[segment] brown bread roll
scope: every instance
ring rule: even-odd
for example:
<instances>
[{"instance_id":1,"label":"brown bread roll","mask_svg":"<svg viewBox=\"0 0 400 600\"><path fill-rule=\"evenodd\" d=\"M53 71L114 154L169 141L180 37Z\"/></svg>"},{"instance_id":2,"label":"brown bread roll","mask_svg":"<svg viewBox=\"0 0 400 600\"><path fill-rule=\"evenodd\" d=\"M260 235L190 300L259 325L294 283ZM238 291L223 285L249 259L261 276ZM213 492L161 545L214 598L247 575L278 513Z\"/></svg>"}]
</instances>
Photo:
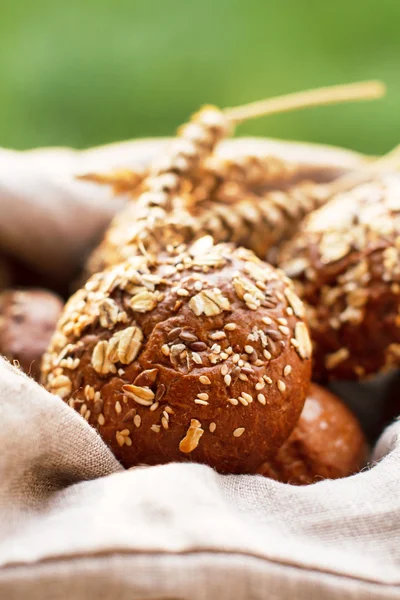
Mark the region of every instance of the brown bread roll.
<instances>
[{"instance_id":1,"label":"brown bread roll","mask_svg":"<svg viewBox=\"0 0 400 600\"><path fill-rule=\"evenodd\" d=\"M348 193L340 194L307 218L297 234L282 248L278 262L288 276L294 280L297 292L305 302L312 339L315 346L315 367L313 377L319 379L347 379L362 378L400 363L400 176L394 174L381 177L356 187Z\"/></svg>"},{"instance_id":2,"label":"brown bread roll","mask_svg":"<svg viewBox=\"0 0 400 600\"><path fill-rule=\"evenodd\" d=\"M4 355L11 361L17 361L23 370L34 378L39 380L41 358L48 346L51 337L55 330L57 321L63 308L63 304L59 297L49 291L38 289L28 290L9 290L0 294L0 354Z\"/></svg>"},{"instance_id":3,"label":"brown bread roll","mask_svg":"<svg viewBox=\"0 0 400 600\"><path fill-rule=\"evenodd\" d=\"M205 237L189 247L172 248L154 259L139 257L93 276L68 302L43 363L43 382L50 391L60 396L94 426L125 467L141 464L156 464L174 461L193 461L208 464L221 472L254 473L261 463L275 452L290 434L300 415L310 380L311 346L306 325L303 320L303 306L293 291L291 283L283 274L260 260L250 251L227 244L213 245L211 237Z\"/></svg>"},{"instance_id":4,"label":"brown bread roll","mask_svg":"<svg viewBox=\"0 0 400 600\"><path fill-rule=\"evenodd\" d=\"M345 477L360 471L366 465L367 453L367 444L359 423L353 414L339 398L327 390L315 384L312 384L299 420L289 439L282 446L274 458L265 463L258 472L265 476L286 483L297 485L311 484L323 479L335 479Z\"/></svg>"}]
</instances>

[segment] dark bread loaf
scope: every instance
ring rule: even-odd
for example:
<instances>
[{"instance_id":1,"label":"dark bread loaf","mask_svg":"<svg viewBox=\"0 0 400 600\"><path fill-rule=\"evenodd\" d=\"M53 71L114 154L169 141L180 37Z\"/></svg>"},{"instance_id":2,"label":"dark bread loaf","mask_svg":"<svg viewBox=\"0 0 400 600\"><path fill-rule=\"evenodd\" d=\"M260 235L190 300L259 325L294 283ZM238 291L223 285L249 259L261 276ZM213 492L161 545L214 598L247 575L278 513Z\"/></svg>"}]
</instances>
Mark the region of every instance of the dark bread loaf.
<instances>
[{"instance_id":1,"label":"dark bread loaf","mask_svg":"<svg viewBox=\"0 0 400 600\"><path fill-rule=\"evenodd\" d=\"M37 379L40 377L40 365L42 356L48 346L50 339L56 328L56 324L63 308L63 304L59 297L49 291L38 289L28 290L9 290L0 294L0 354L4 355L11 361L17 361L26 373Z\"/></svg>"},{"instance_id":2,"label":"dark bread loaf","mask_svg":"<svg viewBox=\"0 0 400 600\"><path fill-rule=\"evenodd\" d=\"M400 364L400 175L389 175L358 186L349 192L339 195L308 217L298 232L281 250L278 262L288 276L294 280L297 292L305 303L312 339L315 346L313 379L348 379L361 378Z\"/></svg>"},{"instance_id":3,"label":"dark bread loaf","mask_svg":"<svg viewBox=\"0 0 400 600\"><path fill-rule=\"evenodd\" d=\"M359 423L356 418L340 399L327 390L315 384L311 384L309 392L304 407L297 425L289 438L280 449L274 458L265 463L258 472L263 475L285 483L296 485L311 484L323 479L335 479L345 477L357 472L365 466L367 457L367 444Z\"/></svg>"},{"instance_id":4,"label":"dark bread loaf","mask_svg":"<svg viewBox=\"0 0 400 600\"><path fill-rule=\"evenodd\" d=\"M140 464L156 464L174 461L193 461L208 464L221 472L254 473L262 462L275 453L290 434L300 415L310 380L311 348L307 327L303 320L303 306L292 289L292 284L281 272L262 262L250 251L227 244L213 245L211 237L204 237L190 247L171 248L155 258L138 257L93 276L68 302L43 363L43 382L50 391L59 395L95 427L125 468Z\"/></svg>"}]
</instances>

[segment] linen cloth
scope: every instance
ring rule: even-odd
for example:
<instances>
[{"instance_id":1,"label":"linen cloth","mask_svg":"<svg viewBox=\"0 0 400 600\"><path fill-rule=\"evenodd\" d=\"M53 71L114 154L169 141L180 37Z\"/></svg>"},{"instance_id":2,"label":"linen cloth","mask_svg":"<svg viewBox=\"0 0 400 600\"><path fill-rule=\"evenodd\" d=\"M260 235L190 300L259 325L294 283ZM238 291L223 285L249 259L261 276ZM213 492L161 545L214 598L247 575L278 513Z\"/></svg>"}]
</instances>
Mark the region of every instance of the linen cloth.
<instances>
[{"instance_id":1,"label":"linen cloth","mask_svg":"<svg viewBox=\"0 0 400 600\"><path fill-rule=\"evenodd\" d=\"M371 467L352 477L335 481L322 481L308 487L295 487L256 476L222 476L205 466L193 464L173 464L124 470L96 433L80 415L0 357L0 599L102 600L215 599L261 599L340 600L400 598L400 422L396 422L384 432L376 447ZM71 180L72 173L143 163L144 147L134 156L135 143L79 154L66 150L13 153L14 171L3 168L11 152L0 151L0 247L17 252L48 271L68 276L123 201L111 200L109 191ZM375 418L370 415L371 395L379 404L378 390L373 387L368 391L362 387L358 404L367 419ZM85 213L90 223L90 232L80 227L78 216ZM166 140L150 142L162 149ZM158 148L147 146L150 153L159 152Z\"/></svg>"}]
</instances>

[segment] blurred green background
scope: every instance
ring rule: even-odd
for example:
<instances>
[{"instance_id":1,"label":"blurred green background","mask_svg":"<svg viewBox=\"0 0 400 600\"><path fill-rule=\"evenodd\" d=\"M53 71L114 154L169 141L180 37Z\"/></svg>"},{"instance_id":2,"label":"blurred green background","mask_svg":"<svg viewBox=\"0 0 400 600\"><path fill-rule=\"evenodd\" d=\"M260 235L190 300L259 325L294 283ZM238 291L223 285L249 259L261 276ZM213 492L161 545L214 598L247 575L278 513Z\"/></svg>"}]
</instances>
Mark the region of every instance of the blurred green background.
<instances>
[{"instance_id":1,"label":"blurred green background","mask_svg":"<svg viewBox=\"0 0 400 600\"><path fill-rule=\"evenodd\" d=\"M231 106L273 95L324 85L381 77L389 86L388 98L376 102L315 109L261 119L241 126L239 134L254 134L335 144L371 153L383 153L400 142L400 0L338 0L334 2L293 0L204 0L197 2L190 0L0 0L0 145L19 149L47 145L67 145L82 147L141 136L168 135L203 103Z\"/></svg>"}]
</instances>

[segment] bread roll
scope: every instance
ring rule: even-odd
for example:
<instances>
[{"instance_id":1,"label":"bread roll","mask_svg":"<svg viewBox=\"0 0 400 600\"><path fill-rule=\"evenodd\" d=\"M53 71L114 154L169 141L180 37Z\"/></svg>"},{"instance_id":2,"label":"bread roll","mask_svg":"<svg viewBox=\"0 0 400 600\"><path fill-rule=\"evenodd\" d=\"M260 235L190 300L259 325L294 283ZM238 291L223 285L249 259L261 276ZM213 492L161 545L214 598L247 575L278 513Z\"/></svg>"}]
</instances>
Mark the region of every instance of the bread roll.
<instances>
[{"instance_id":1,"label":"bread roll","mask_svg":"<svg viewBox=\"0 0 400 600\"><path fill-rule=\"evenodd\" d=\"M265 463L258 472L263 475L285 483L296 485L302 485L314 483L323 479L336 479L348 476L359 471L365 466L367 457L367 446L365 438L357 419L339 398L327 390L315 384L311 384L304 407L297 425L289 438L280 449L274 458Z\"/></svg>"},{"instance_id":2,"label":"bread roll","mask_svg":"<svg viewBox=\"0 0 400 600\"><path fill-rule=\"evenodd\" d=\"M51 337L55 330L57 321L61 313L63 306L61 299L53 293L39 289L31 289L29 290L9 290L0 294L0 354L4 355L11 361L17 361L24 371L36 379L40 378L40 365L42 356L47 348Z\"/></svg>"},{"instance_id":3,"label":"bread roll","mask_svg":"<svg viewBox=\"0 0 400 600\"><path fill-rule=\"evenodd\" d=\"M400 364L400 177L394 173L357 186L349 192L337 196L306 219L300 230L282 249L278 261L288 276L293 278L298 293L304 300L315 350L314 356L315 366L313 377L319 379L347 379L362 378Z\"/></svg>"},{"instance_id":4,"label":"bread roll","mask_svg":"<svg viewBox=\"0 0 400 600\"><path fill-rule=\"evenodd\" d=\"M275 453L292 431L301 412L310 379L311 347L307 328L303 320L303 306L293 291L290 281L280 272L258 259L251 251L225 244L213 245L211 237L205 237L188 247L172 248L154 259L139 257L93 276L68 302L43 363L44 383L49 391L59 395L81 414L99 433L125 467L141 464L156 464L174 461L193 461L207 464L224 473L253 473L265 459Z\"/></svg>"}]
</instances>

